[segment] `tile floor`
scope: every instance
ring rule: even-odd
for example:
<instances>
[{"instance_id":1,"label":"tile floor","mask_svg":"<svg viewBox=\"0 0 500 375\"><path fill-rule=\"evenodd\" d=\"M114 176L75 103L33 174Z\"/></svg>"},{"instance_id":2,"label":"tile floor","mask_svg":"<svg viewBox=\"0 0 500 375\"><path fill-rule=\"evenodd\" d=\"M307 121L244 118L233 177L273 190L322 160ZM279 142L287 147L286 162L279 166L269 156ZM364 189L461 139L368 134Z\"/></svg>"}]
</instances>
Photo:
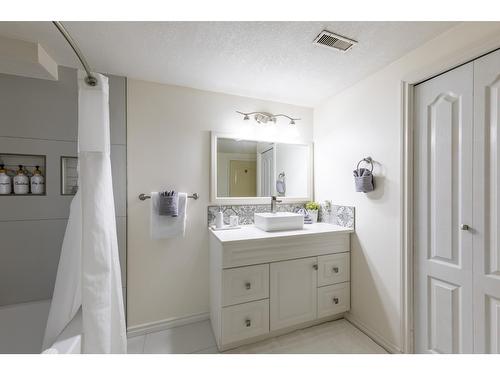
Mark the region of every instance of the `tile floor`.
<instances>
[{"instance_id":1,"label":"tile floor","mask_svg":"<svg viewBox=\"0 0 500 375\"><path fill-rule=\"evenodd\" d=\"M315 353L332 354L387 354L387 352L354 326L344 319L343 319L299 330L282 336L269 339L253 344L247 345L225 352L239 354L264 354L268 353L283 354L311 354ZM128 338L128 354L135 354L143 353L148 354L161 353L168 354L214 354L218 353L209 320L139 336Z\"/></svg>"}]
</instances>

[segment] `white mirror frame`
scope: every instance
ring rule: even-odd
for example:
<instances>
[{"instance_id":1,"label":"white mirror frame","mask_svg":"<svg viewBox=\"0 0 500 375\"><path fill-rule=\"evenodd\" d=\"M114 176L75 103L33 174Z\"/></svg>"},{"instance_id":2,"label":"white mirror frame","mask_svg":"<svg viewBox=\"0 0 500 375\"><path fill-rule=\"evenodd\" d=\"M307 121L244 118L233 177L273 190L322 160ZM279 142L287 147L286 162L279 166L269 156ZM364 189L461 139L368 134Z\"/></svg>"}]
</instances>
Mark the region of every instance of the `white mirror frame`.
<instances>
[{"instance_id":1,"label":"white mirror frame","mask_svg":"<svg viewBox=\"0 0 500 375\"><path fill-rule=\"evenodd\" d=\"M267 142L279 143L278 141L271 139L258 139L242 138L237 135L229 133L211 132L211 160L210 183L210 200L212 205L234 205L257 204L265 204L270 203L270 197L217 197L217 142L218 138L240 139L248 141ZM307 146L309 151L309 161L307 181L307 196L303 197L277 197L284 203L300 203L314 200L313 199L313 143L298 143L288 142L285 144L294 144Z\"/></svg>"}]
</instances>

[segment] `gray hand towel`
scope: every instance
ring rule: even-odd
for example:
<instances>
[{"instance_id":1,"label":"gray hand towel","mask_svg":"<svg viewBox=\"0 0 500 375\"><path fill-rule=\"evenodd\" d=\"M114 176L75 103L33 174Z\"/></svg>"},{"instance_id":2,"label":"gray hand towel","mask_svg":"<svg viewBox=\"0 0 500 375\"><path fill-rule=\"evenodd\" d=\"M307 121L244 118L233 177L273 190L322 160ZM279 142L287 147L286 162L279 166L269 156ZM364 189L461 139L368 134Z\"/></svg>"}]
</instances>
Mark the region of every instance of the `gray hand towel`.
<instances>
[{"instance_id":1,"label":"gray hand towel","mask_svg":"<svg viewBox=\"0 0 500 375\"><path fill-rule=\"evenodd\" d=\"M164 216L159 216L160 193L156 192L151 192L150 221L151 239L158 240L176 237L185 235L187 215L186 209L187 203L187 194L180 192L178 195L178 217Z\"/></svg>"},{"instance_id":2,"label":"gray hand towel","mask_svg":"<svg viewBox=\"0 0 500 375\"><path fill-rule=\"evenodd\" d=\"M159 201L158 214L161 216L168 216L177 217L178 215L179 197L176 191L173 196L159 195Z\"/></svg>"},{"instance_id":3,"label":"gray hand towel","mask_svg":"<svg viewBox=\"0 0 500 375\"><path fill-rule=\"evenodd\" d=\"M360 168L353 171L354 178L355 182L355 192L362 192L366 193L374 190L374 184L373 175L371 171L365 168Z\"/></svg>"}]
</instances>

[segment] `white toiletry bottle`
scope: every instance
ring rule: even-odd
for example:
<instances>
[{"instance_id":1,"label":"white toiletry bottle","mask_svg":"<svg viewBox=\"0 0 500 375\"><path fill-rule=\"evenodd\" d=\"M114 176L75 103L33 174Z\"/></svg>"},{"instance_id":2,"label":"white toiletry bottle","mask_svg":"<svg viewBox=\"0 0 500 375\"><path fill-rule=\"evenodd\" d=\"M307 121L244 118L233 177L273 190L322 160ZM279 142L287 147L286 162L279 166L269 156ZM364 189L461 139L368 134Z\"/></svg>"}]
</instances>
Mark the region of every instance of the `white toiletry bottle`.
<instances>
[{"instance_id":1,"label":"white toiletry bottle","mask_svg":"<svg viewBox=\"0 0 500 375\"><path fill-rule=\"evenodd\" d=\"M224 226L224 222L222 208L221 206L219 209L219 211L216 215L216 228L222 228Z\"/></svg>"},{"instance_id":2,"label":"white toiletry bottle","mask_svg":"<svg viewBox=\"0 0 500 375\"><path fill-rule=\"evenodd\" d=\"M11 177L7 175L6 171L4 168L4 164L0 164L0 195L6 195L11 194L11 189L12 191L11 184Z\"/></svg>"},{"instance_id":3,"label":"white toiletry bottle","mask_svg":"<svg viewBox=\"0 0 500 375\"><path fill-rule=\"evenodd\" d=\"M39 195L44 194L44 185L45 187L44 181L44 177L41 173L39 166L36 166L36 168L33 173L33 175L30 179L30 183L31 191L32 194L37 194Z\"/></svg>"},{"instance_id":4,"label":"white toiletry bottle","mask_svg":"<svg viewBox=\"0 0 500 375\"><path fill-rule=\"evenodd\" d=\"M28 176L25 175L22 164L21 166L20 164L16 175L13 179L14 191L15 194L28 194L29 192L29 180Z\"/></svg>"}]
</instances>

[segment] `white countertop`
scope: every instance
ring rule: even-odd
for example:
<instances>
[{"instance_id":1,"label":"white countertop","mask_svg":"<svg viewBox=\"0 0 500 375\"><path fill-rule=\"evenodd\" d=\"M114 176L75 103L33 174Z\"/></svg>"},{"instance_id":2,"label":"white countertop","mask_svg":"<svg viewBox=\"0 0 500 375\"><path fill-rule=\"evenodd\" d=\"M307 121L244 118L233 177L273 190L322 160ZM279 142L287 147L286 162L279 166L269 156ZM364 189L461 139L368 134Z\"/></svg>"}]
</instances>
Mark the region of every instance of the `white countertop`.
<instances>
[{"instance_id":1,"label":"white countertop","mask_svg":"<svg viewBox=\"0 0 500 375\"><path fill-rule=\"evenodd\" d=\"M238 241L253 240L277 238L309 235L327 233L354 233L353 229L326 223L316 223L312 224L304 224L304 228L300 230L281 231L269 232L264 231L252 225L243 225L240 229L222 230L217 231L210 229L212 233L220 242L224 243Z\"/></svg>"}]
</instances>

